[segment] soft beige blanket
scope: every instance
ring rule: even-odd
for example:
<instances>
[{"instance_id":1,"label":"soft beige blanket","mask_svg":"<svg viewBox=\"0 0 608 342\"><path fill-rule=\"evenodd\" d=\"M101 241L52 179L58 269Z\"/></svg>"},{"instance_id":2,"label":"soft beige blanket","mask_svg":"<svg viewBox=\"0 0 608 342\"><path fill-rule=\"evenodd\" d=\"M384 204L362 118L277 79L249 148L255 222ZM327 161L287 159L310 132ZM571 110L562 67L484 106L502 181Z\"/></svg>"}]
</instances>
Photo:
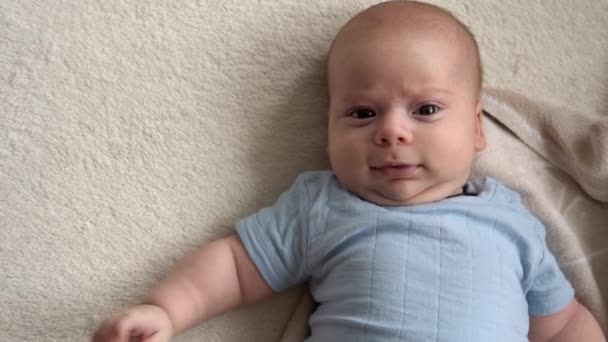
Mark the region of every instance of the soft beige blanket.
<instances>
[{"instance_id":1,"label":"soft beige blanket","mask_svg":"<svg viewBox=\"0 0 608 342\"><path fill-rule=\"evenodd\" d=\"M273 201L301 171L328 167L324 151L326 98L323 63L331 38L348 17L376 0L227 0L148 0L16 1L0 0L0 341L85 341L99 321L120 308L137 302L177 259L205 241L231 232L234 221ZM608 1L436 0L467 22L479 39L486 70L486 107L494 118L484 122L490 146L478 159L475 176L493 175L520 191L529 205L547 224L549 242L580 297L607 326L606 313L608 293L608 182L607 177L608 43ZM310 302L299 288L261 303L226 314L201 325L175 340L182 341L263 341L292 340L304 334Z\"/></svg>"},{"instance_id":2,"label":"soft beige blanket","mask_svg":"<svg viewBox=\"0 0 608 342\"><path fill-rule=\"evenodd\" d=\"M492 175L508 183L523 195L526 203L546 223L548 243L564 271L577 288L577 297L591 309L606 326L608 302L608 204L608 115L601 116L596 113L576 111L563 108L538 100L530 100L523 96L507 90L487 89L486 106L496 121L485 126L492 141L488 154L480 156L477 171L478 175Z\"/></svg>"}]
</instances>

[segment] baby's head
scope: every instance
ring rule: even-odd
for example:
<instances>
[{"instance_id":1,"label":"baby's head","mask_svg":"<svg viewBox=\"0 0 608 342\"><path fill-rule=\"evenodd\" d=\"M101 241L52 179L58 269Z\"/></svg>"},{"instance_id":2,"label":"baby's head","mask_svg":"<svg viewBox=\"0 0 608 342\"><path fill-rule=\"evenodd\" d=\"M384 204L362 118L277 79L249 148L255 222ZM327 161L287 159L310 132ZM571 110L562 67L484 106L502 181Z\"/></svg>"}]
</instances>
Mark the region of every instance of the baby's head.
<instances>
[{"instance_id":1,"label":"baby's head","mask_svg":"<svg viewBox=\"0 0 608 342\"><path fill-rule=\"evenodd\" d=\"M475 154L486 147L481 125L482 111L480 96L482 77L481 64L477 44L468 29L447 11L431 5L412 1L391 1L374 6L356 15L340 31L334 41L328 57L328 77L330 102L328 150L332 168L343 185L364 199L377 204L391 206L410 205L437 201L460 193L469 176Z\"/></svg>"}]
</instances>

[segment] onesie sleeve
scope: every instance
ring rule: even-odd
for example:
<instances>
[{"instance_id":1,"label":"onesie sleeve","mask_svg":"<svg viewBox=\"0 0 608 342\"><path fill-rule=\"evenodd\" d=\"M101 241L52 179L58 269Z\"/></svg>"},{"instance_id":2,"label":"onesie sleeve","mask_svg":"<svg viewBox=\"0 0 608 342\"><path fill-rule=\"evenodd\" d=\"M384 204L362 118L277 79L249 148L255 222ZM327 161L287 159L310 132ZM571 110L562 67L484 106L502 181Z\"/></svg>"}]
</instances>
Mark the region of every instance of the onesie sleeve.
<instances>
[{"instance_id":1,"label":"onesie sleeve","mask_svg":"<svg viewBox=\"0 0 608 342\"><path fill-rule=\"evenodd\" d=\"M568 305L574 298L574 289L562 273L555 258L549 250L546 243L545 236L546 235L544 226L538 222L537 227L538 238L542 249L539 261L532 270L530 287L526 294L528 305L528 310L530 315L541 316L551 315L560 311Z\"/></svg>"},{"instance_id":2,"label":"onesie sleeve","mask_svg":"<svg viewBox=\"0 0 608 342\"><path fill-rule=\"evenodd\" d=\"M307 186L306 185L308 177L304 174L299 176L288 190L282 194L272 206L265 208L254 214L239 221L236 226L237 233L242 241L250 257L266 281L273 290L278 292L307 280L309 273L307 265L308 243L308 215L310 206Z\"/></svg>"}]
</instances>

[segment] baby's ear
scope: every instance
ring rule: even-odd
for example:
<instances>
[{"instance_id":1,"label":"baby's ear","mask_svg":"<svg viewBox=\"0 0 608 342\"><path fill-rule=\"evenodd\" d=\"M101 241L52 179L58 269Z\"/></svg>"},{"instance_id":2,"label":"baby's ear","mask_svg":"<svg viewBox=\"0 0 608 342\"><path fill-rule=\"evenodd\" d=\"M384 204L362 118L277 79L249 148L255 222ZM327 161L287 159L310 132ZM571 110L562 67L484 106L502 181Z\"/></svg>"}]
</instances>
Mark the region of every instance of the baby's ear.
<instances>
[{"instance_id":1,"label":"baby's ear","mask_svg":"<svg viewBox=\"0 0 608 342\"><path fill-rule=\"evenodd\" d=\"M483 130L483 121L482 123L483 115L483 105L481 99L476 106L475 113L475 138L474 145L476 151L481 151L485 149L487 145L486 139Z\"/></svg>"}]
</instances>

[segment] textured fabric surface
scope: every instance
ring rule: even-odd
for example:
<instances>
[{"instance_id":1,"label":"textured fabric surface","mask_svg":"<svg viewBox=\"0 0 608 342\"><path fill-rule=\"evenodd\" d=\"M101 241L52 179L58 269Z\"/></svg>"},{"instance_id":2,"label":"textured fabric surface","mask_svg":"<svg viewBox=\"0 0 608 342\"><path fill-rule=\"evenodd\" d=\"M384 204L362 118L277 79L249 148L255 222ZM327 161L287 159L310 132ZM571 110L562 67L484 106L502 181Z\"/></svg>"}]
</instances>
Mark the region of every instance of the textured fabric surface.
<instances>
[{"instance_id":1,"label":"textured fabric surface","mask_svg":"<svg viewBox=\"0 0 608 342\"><path fill-rule=\"evenodd\" d=\"M299 172L327 167L325 152L325 87L323 66L325 53L336 30L353 14L377 1L209 0L169 1L103 0L64 1L0 0L0 303L0 341L84 341L103 317L138 300L168 269L174 261L203 242L232 231L235 220L273 202ZM477 35L485 62L486 86L506 90L495 94L494 116L513 110L511 125L541 110L546 118L559 114L605 121L608 108L608 4L607 0L556 1L436 0L462 18ZM491 145L479 160L479 173L490 173L518 190L547 224L548 241L584 301L598 316L606 306L608 244L606 200L599 181L583 185L590 166L605 165L606 156L601 154L600 129L586 135L592 145L576 139L555 140L550 127L533 122L513 134L496 123L486 120ZM177 341L269 341L300 336L310 303L301 299L299 288L260 304L218 317L185 334ZM590 146L599 152L585 155L581 169L572 168L569 158L586 152ZM558 128L567 131L580 122L572 118L571 124ZM294 309L297 319L287 323ZM560 149L542 150L556 144Z\"/></svg>"},{"instance_id":2,"label":"textured fabric surface","mask_svg":"<svg viewBox=\"0 0 608 342\"><path fill-rule=\"evenodd\" d=\"M476 176L481 177L490 174L497 177L507 183L522 195L528 207L541 218L547 227L547 239L552 251L560 262L562 269L577 288L577 297L596 314L606 332L607 327L608 289L608 274L604 271L608 265L608 201L605 197L608 180L608 130L599 127L608 127L608 115L591 112L581 112L553 105L538 99L532 100L505 90L491 88L486 90L485 107L495 118L487 117L485 126L489 141L489 149L480 155L477 161Z\"/></svg>"},{"instance_id":3,"label":"textured fabric surface","mask_svg":"<svg viewBox=\"0 0 608 342\"><path fill-rule=\"evenodd\" d=\"M574 293L545 243L545 226L522 205L521 196L491 177L473 187L469 182L467 189L480 189L436 202L402 207L384 207L365 201L345 189L330 170L302 173L274 204L240 221L236 229L248 253L270 286L280 290L307 281L313 298L320 304L309 320L311 336L304 341L510 341L528 341L529 315L546 315L558 312L572 301Z\"/></svg>"}]
</instances>

